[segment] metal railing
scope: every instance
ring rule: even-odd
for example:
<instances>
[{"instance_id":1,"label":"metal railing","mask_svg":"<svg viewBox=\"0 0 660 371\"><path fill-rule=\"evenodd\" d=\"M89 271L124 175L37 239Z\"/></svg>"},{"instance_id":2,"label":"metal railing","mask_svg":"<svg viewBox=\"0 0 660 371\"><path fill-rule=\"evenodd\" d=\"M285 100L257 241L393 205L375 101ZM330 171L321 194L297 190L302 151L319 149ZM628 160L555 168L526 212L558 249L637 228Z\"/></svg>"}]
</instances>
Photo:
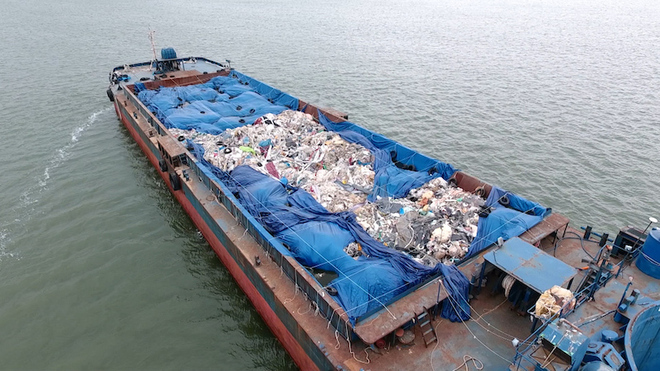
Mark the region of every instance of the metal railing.
<instances>
[{"instance_id":1,"label":"metal railing","mask_svg":"<svg viewBox=\"0 0 660 371\"><path fill-rule=\"evenodd\" d=\"M214 175L208 173L199 167L197 160L185 153L189 158L189 167L198 176L214 195L217 199L266 253L281 269L284 274L292 281L298 290L304 294L315 306L315 310L331 323L340 334L346 338L353 338L353 332L345 320L319 292L323 289L319 283L317 288L310 284L307 279L311 275L294 259L289 259L281 252L287 249L260 225L225 187ZM296 266L291 263L295 261Z\"/></svg>"}]
</instances>

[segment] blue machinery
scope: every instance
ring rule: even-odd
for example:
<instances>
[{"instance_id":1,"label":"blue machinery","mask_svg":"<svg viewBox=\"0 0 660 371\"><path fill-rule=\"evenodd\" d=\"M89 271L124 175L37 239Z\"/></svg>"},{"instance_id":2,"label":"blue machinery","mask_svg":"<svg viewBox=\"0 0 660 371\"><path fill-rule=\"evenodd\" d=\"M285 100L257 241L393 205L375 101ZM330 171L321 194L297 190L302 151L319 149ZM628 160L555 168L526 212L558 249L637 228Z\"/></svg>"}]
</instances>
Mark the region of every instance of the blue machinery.
<instances>
[{"instance_id":1,"label":"blue machinery","mask_svg":"<svg viewBox=\"0 0 660 371\"><path fill-rule=\"evenodd\" d=\"M634 317L630 321L627 327L624 340L625 346L625 351L628 356L629 366L632 371L648 371L660 369L660 341L659 337L660 327L660 304L657 302L651 306L642 310Z\"/></svg>"},{"instance_id":2,"label":"blue machinery","mask_svg":"<svg viewBox=\"0 0 660 371\"><path fill-rule=\"evenodd\" d=\"M626 297L630 283L622 295L618 309L606 312L605 316L613 314L614 322L621 324L618 330L623 331L625 335L621 336L615 331L607 329L601 330L591 337L587 337L580 328L565 319L573 310L554 318L543 320L543 324L523 342L523 346L517 348L513 363L520 370L548 371L555 370L577 371L578 370L613 371L625 370L627 358L629 366L635 363L632 355L635 351L642 367L629 369L637 371L654 371L660 368L660 344L656 338L660 327L660 304L654 303L652 307L646 307L651 303L647 298L643 298L633 289L633 295ZM619 352L615 349L614 344L623 344L625 338L625 351ZM580 326L588 323L594 319L583 322ZM561 314L567 308L562 308Z\"/></svg>"},{"instance_id":3,"label":"blue machinery","mask_svg":"<svg viewBox=\"0 0 660 371\"><path fill-rule=\"evenodd\" d=\"M653 302L640 294L640 290L633 290L628 294L632 281L627 284L615 309L609 311L596 318L584 320L581 326L612 314L613 321L620 325L618 329L623 335L609 329L603 329L591 337L587 337L579 328L565 319L616 275L611 272L617 271L617 276L623 268L637 258L637 265L643 273L655 278L660 277L660 266L655 258L660 254L660 230L654 228L646 236L645 231L632 234L628 229L621 231L616 239L616 244L612 251L622 256L622 260L614 266L608 262L611 251L603 246L608 239L606 234L601 237L601 249L590 263L591 279L590 274L586 274L575 295L579 302L574 309L562 308L560 315L549 319L541 319L542 323L538 329L532 328L532 334L516 348L516 354L513 361L514 369L541 371L557 370L606 371L614 370L651 371L660 370L660 302ZM511 252L517 252L520 256L522 251L530 249L515 241L512 245L507 246L508 241L485 260L504 270L508 268ZM534 254L540 256L520 263L524 266L547 258L539 254ZM530 281L530 287L546 281L546 277ZM520 267L512 270L518 279L526 279L520 272ZM553 281L559 282L568 277L560 273ZM623 351L619 352L614 348L616 343ZM587 239L591 232L589 228L584 235ZM644 245L638 248L641 239ZM527 312L533 314L533 308ZM536 291L539 287L531 287Z\"/></svg>"}]
</instances>

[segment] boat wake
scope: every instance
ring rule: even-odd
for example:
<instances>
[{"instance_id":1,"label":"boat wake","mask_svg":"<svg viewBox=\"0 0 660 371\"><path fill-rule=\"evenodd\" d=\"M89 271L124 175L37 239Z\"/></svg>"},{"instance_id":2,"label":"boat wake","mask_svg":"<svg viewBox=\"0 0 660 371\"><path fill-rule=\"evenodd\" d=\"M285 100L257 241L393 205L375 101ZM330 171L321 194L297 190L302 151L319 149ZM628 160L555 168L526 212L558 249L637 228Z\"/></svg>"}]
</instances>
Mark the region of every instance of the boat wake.
<instances>
[{"instance_id":1,"label":"boat wake","mask_svg":"<svg viewBox=\"0 0 660 371\"><path fill-rule=\"evenodd\" d=\"M20 259L16 252L6 251L12 240L12 236L19 232L21 228L25 229L25 225L36 213L36 205L39 201L37 196L48 189L49 181L52 172L62 165L68 158L71 154L72 149L74 148L83 136L86 130L95 124L100 116L110 111L113 107L108 107L95 112L88 116L84 123L72 130L70 140L63 146L55 151L52 157L48 160L43 172L36 180L33 186L26 189L20 197L20 203L7 214L16 216L11 222L3 223L0 227L0 261L6 258L13 258Z\"/></svg>"}]
</instances>

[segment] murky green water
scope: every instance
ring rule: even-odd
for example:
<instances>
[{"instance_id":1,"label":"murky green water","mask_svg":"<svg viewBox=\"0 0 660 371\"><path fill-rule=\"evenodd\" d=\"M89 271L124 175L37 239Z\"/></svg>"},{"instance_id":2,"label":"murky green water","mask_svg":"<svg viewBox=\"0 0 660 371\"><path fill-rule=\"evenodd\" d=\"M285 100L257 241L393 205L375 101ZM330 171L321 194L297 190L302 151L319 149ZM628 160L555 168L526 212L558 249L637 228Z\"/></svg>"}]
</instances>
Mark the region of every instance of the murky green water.
<instances>
[{"instance_id":1,"label":"murky green water","mask_svg":"<svg viewBox=\"0 0 660 371\"><path fill-rule=\"evenodd\" d=\"M345 111L356 122L569 216L577 227L589 223L612 233L623 224L645 225L647 216L660 214L659 122L660 118L660 6L654 1L504 1L389 1L357 2L251 1L223 2L199 1L89 2L78 0L50 2L4 0L0 13L0 139L0 320L2 369L254 369L283 370L296 368L152 169L116 118L105 95L108 71L116 65L150 59L151 53L147 37L149 26L157 31L157 46L175 46L180 56L197 55L219 60L231 59L235 68L308 101Z\"/></svg>"}]
</instances>

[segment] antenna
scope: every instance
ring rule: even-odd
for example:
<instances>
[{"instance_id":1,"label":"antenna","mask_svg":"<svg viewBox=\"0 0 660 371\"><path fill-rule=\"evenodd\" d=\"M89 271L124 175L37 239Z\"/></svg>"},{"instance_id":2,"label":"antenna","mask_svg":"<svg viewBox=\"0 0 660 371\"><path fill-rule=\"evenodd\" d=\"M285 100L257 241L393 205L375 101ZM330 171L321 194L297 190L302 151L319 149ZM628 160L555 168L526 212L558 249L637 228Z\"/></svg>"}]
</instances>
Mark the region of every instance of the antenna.
<instances>
[{"instance_id":1,"label":"antenna","mask_svg":"<svg viewBox=\"0 0 660 371\"><path fill-rule=\"evenodd\" d=\"M155 63L157 59L155 41L155 30L150 30L148 36L149 40L150 40L153 56L153 60Z\"/></svg>"},{"instance_id":2,"label":"antenna","mask_svg":"<svg viewBox=\"0 0 660 371\"><path fill-rule=\"evenodd\" d=\"M644 235L646 235L646 233L649 227L653 224L658 222L658 220L657 219L653 217L648 217L649 223L644 230L641 235L638 236L636 240L631 249L631 251L634 251L641 239L641 236Z\"/></svg>"}]
</instances>

